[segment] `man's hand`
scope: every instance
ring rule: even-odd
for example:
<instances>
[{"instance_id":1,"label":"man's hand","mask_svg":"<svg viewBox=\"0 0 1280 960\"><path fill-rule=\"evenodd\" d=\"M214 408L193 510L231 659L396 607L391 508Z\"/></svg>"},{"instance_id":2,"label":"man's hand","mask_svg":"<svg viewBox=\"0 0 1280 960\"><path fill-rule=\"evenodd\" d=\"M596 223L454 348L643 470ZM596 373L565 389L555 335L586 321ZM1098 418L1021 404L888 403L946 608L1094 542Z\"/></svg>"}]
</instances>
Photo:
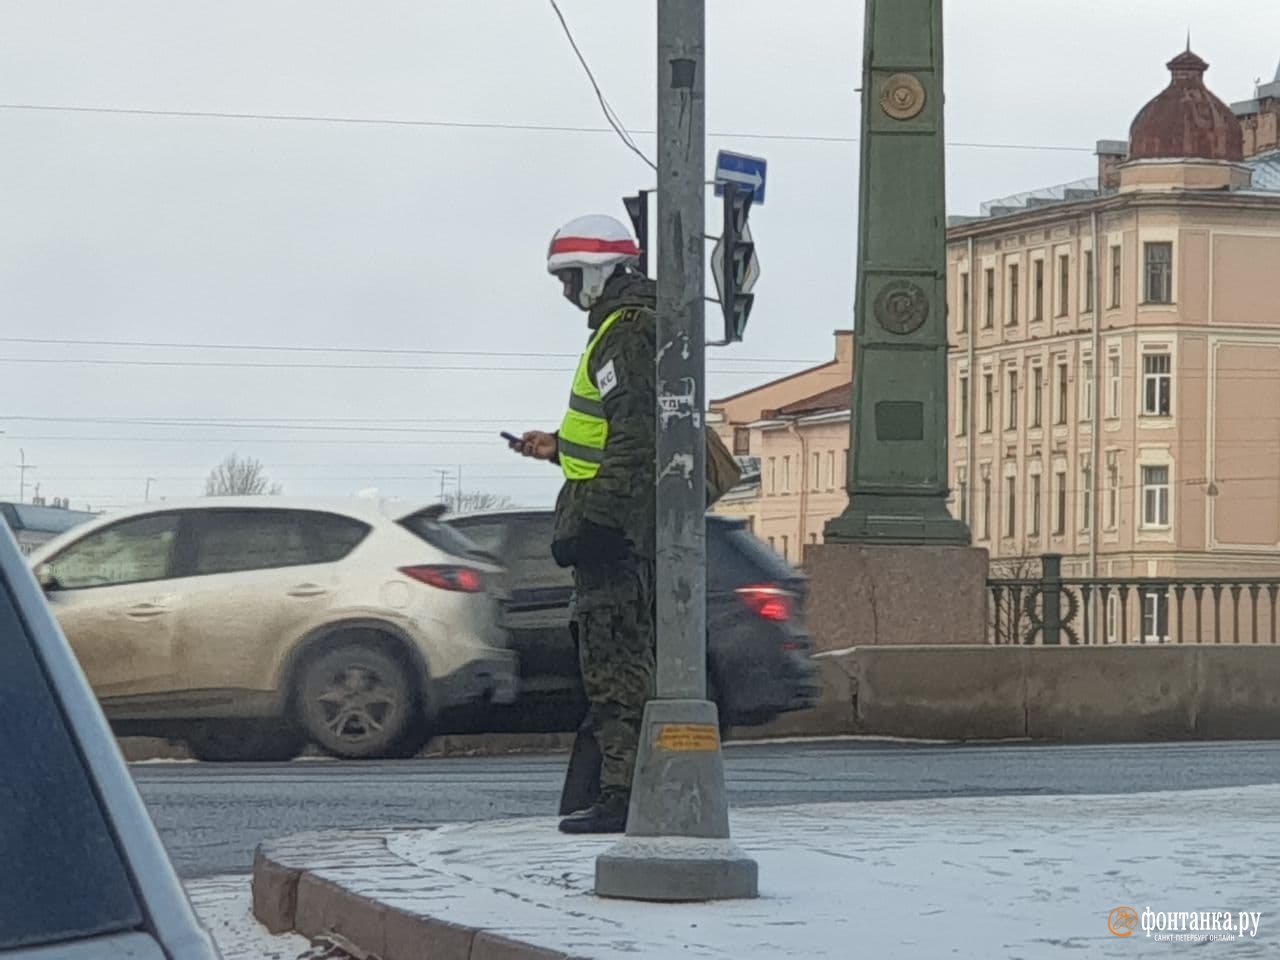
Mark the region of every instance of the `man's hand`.
<instances>
[{"instance_id":1,"label":"man's hand","mask_svg":"<svg viewBox=\"0 0 1280 960\"><path fill-rule=\"evenodd\" d=\"M509 443L509 448L525 457L531 457L538 460L548 461L555 458L557 451L557 442L554 436L544 431L526 431L518 442Z\"/></svg>"}]
</instances>

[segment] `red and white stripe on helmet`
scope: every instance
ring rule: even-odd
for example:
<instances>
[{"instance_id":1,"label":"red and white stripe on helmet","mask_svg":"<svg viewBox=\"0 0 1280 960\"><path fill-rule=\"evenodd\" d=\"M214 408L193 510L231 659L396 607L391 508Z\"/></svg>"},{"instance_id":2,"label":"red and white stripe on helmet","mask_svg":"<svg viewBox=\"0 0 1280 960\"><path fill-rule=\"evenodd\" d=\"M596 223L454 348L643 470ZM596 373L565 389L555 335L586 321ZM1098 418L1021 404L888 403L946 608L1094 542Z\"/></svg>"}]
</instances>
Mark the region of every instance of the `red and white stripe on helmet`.
<instances>
[{"instance_id":1,"label":"red and white stripe on helmet","mask_svg":"<svg viewBox=\"0 0 1280 960\"><path fill-rule=\"evenodd\" d=\"M549 246L547 258L548 272L553 274L565 269L612 266L627 261L637 261L641 251L629 232L620 221L607 215L592 214L571 220L554 233Z\"/></svg>"}]
</instances>

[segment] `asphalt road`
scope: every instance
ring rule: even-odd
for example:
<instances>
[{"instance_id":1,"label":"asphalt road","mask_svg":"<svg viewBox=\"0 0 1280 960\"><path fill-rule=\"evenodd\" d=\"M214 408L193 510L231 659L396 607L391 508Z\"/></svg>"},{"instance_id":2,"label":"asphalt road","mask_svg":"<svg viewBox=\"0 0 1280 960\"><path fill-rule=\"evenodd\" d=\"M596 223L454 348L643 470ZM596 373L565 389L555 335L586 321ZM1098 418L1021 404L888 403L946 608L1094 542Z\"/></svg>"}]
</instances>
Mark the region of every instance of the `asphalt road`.
<instances>
[{"instance_id":1,"label":"asphalt road","mask_svg":"<svg viewBox=\"0 0 1280 960\"><path fill-rule=\"evenodd\" d=\"M302 760L286 764L229 765L189 763L143 763L132 766L135 779L183 878L250 871L254 847L262 840L308 830L408 826L555 814L567 755L562 755L443 759L364 763ZM839 740L730 745L725 750L726 777L734 806L759 806L838 801L885 801L923 797L1028 794L1102 794L1239 786L1280 782L1280 742L1065 746L1020 744L946 745Z\"/></svg>"}]
</instances>

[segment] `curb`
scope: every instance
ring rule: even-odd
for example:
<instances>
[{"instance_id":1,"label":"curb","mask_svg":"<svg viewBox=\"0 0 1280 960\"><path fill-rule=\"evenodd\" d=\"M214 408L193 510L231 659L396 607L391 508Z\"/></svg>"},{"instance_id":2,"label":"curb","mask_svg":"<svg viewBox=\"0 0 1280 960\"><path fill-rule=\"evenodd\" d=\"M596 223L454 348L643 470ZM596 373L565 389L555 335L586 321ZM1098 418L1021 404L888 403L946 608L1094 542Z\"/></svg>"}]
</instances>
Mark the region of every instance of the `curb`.
<instances>
[{"instance_id":1,"label":"curb","mask_svg":"<svg viewBox=\"0 0 1280 960\"><path fill-rule=\"evenodd\" d=\"M273 935L293 933L315 940L329 940L362 960L525 960L585 960L589 959L512 940L484 930L402 910L370 899L301 867L294 867L282 862L267 844L256 850L251 881L253 916ZM377 847L389 867L405 865L388 851L382 836L371 836L360 842Z\"/></svg>"}]
</instances>

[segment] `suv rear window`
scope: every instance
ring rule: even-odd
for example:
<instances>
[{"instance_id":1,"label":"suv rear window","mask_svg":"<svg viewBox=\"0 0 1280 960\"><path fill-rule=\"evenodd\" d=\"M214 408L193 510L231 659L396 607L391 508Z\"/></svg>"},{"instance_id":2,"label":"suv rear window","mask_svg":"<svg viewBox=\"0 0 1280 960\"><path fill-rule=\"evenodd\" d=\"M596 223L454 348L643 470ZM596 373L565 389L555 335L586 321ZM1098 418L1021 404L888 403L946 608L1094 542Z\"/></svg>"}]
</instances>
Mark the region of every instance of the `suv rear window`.
<instances>
[{"instance_id":1,"label":"suv rear window","mask_svg":"<svg viewBox=\"0 0 1280 960\"><path fill-rule=\"evenodd\" d=\"M79 753L6 584L0 580L0 731L0 851L4 851L0 880L0 950L138 929L143 921L142 912Z\"/></svg>"},{"instance_id":2,"label":"suv rear window","mask_svg":"<svg viewBox=\"0 0 1280 960\"><path fill-rule=\"evenodd\" d=\"M435 548L457 557L467 557L496 562L496 557L482 548L452 525L422 514L416 514L400 520L400 524L412 533Z\"/></svg>"},{"instance_id":3,"label":"suv rear window","mask_svg":"<svg viewBox=\"0 0 1280 960\"><path fill-rule=\"evenodd\" d=\"M715 553L719 544L738 554L751 569L754 577L771 582L785 582L798 578L801 574L751 533L743 523L719 520L707 517L707 549L713 565L713 575L716 568Z\"/></svg>"}]
</instances>

